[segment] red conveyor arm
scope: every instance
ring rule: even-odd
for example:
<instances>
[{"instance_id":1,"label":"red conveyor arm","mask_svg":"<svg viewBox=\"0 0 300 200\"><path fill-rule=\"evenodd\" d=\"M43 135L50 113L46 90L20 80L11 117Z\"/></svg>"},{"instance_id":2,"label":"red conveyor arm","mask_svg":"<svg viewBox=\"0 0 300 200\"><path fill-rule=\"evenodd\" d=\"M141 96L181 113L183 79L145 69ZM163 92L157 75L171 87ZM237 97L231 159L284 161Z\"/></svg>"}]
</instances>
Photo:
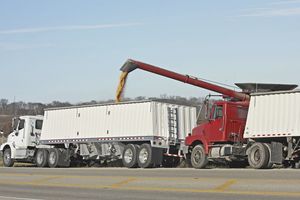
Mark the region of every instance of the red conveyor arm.
<instances>
[{"instance_id":1,"label":"red conveyor arm","mask_svg":"<svg viewBox=\"0 0 300 200\"><path fill-rule=\"evenodd\" d=\"M249 101L250 97L248 94L243 93L232 90L213 84L197 79L197 78L186 75L184 75L164 69L148 64L130 59L125 62L126 63L122 66L121 71L126 72L130 72L138 68L149 72L173 79L189 84L202 88L206 89L231 97L238 99L242 101Z\"/></svg>"}]
</instances>

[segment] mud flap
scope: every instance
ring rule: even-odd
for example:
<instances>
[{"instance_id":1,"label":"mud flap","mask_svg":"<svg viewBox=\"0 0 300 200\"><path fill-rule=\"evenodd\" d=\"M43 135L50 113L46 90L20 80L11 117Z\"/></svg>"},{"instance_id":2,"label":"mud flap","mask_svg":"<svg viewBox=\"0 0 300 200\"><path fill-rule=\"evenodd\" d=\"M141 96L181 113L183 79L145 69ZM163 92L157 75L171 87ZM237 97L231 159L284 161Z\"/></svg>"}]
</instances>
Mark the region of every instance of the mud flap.
<instances>
[{"instance_id":1,"label":"mud flap","mask_svg":"<svg viewBox=\"0 0 300 200\"><path fill-rule=\"evenodd\" d=\"M281 143L277 142L271 142L270 149L271 147L270 151L271 149L270 155L271 153L270 158L270 162L274 164L282 164L283 160L283 145Z\"/></svg>"},{"instance_id":2,"label":"mud flap","mask_svg":"<svg viewBox=\"0 0 300 200\"><path fill-rule=\"evenodd\" d=\"M152 147L152 163L156 166L160 166L162 164L163 158L163 153L164 149L162 148L158 148Z\"/></svg>"},{"instance_id":3,"label":"mud flap","mask_svg":"<svg viewBox=\"0 0 300 200\"><path fill-rule=\"evenodd\" d=\"M69 167L70 165L70 155L69 150L63 149L59 149L59 157L58 166L65 167Z\"/></svg>"}]
</instances>

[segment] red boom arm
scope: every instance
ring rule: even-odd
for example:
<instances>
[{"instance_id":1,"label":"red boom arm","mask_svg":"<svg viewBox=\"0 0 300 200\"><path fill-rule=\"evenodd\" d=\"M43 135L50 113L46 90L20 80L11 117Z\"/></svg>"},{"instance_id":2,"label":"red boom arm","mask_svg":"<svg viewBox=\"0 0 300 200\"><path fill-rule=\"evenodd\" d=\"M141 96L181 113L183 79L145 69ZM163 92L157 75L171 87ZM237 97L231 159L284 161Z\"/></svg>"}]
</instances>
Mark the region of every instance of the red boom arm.
<instances>
[{"instance_id":1,"label":"red boom arm","mask_svg":"<svg viewBox=\"0 0 300 200\"><path fill-rule=\"evenodd\" d=\"M137 68L153 73L166 77L180 81L186 83L199 87L206 89L231 97L238 99L242 101L249 101L250 97L250 96L244 93L238 92L216 85L197 79L197 78L186 75L184 75L164 69L148 64L130 59L122 66L121 71L129 73Z\"/></svg>"}]
</instances>

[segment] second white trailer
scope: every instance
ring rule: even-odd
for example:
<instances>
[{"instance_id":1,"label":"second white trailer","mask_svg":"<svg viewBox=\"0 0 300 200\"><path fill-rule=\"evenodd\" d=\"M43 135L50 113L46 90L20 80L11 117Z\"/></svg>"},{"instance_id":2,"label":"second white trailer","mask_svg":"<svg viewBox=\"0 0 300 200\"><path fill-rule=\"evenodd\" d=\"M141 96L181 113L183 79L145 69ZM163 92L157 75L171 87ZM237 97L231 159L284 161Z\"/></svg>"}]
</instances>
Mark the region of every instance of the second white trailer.
<instances>
[{"instance_id":1,"label":"second white trailer","mask_svg":"<svg viewBox=\"0 0 300 200\"><path fill-rule=\"evenodd\" d=\"M258 93L251 95L251 97L247 119L244 134L244 138L249 140L247 153L250 166L254 168L270 168L274 164L282 164L289 166L300 168L300 90L293 90L291 91L284 91L272 92Z\"/></svg>"},{"instance_id":2,"label":"second white trailer","mask_svg":"<svg viewBox=\"0 0 300 200\"><path fill-rule=\"evenodd\" d=\"M293 91L285 91L253 94L251 98L245 130L244 138L260 138L283 137L300 137L300 90L295 90Z\"/></svg>"}]
</instances>

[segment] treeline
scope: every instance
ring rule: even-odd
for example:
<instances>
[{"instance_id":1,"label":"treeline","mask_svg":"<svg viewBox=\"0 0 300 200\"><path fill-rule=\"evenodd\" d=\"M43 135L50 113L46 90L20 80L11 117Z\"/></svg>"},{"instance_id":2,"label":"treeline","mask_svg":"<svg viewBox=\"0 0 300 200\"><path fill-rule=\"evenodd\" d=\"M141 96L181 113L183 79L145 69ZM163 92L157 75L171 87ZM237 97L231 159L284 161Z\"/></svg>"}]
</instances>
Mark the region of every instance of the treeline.
<instances>
[{"instance_id":1,"label":"treeline","mask_svg":"<svg viewBox=\"0 0 300 200\"><path fill-rule=\"evenodd\" d=\"M76 104L72 104L68 102L53 101L53 102L45 104L43 103L23 102L23 101L14 102L10 102L6 99L0 99L0 130L3 131L5 136L11 132L11 120L14 116L31 115L43 115L45 107L46 108L61 107L65 107L77 105L87 105L107 103L112 103L116 100L97 101L93 100L88 102L81 102ZM123 101L134 101L151 100L153 99L166 101L172 103L176 103L180 104L197 106L202 104L204 98L200 97L201 98L193 97L187 98L179 96L169 96L163 93L159 98L155 97L151 97L147 98L148 97L141 96L134 98L124 98Z\"/></svg>"}]
</instances>

